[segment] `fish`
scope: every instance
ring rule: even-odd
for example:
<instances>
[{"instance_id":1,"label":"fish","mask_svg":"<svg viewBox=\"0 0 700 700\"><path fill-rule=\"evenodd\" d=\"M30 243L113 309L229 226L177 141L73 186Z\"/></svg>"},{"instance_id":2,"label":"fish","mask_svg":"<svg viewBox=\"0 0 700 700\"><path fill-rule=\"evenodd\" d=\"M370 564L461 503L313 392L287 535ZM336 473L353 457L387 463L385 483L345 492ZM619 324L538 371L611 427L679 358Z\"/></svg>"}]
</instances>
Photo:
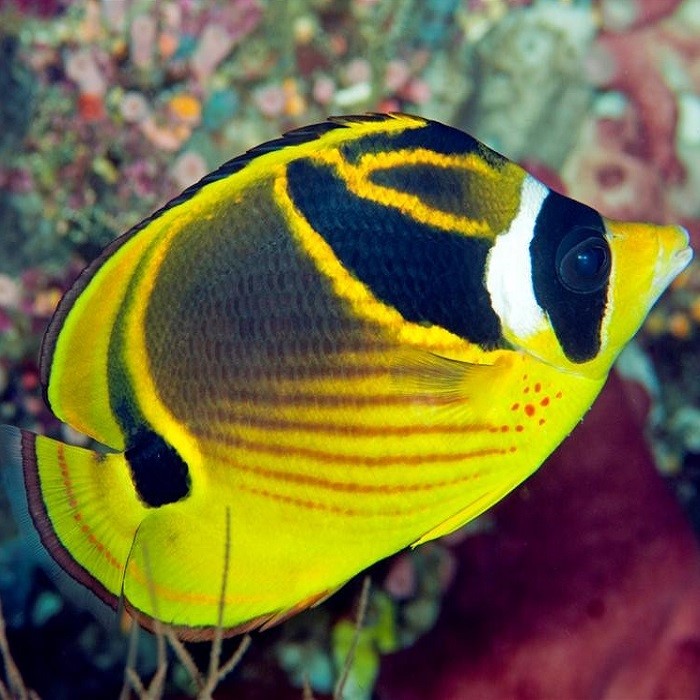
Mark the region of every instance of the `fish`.
<instances>
[{"instance_id":1,"label":"fish","mask_svg":"<svg viewBox=\"0 0 700 700\"><path fill-rule=\"evenodd\" d=\"M45 402L60 420L93 441L94 450L5 425L0 432L0 454L21 468L31 517L45 547L62 568L113 608L122 608L147 628L164 622L186 640L271 626L325 599L355 575L398 551L447 535L490 508L530 476L580 421L601 389L618 353L638 330L653 303L693 256L683 227L614 221L547 187L517 165L458 129L417 116L396 113L337 117L287 133L224 164L107 246L64 295L46 331L39 361Z\"/></svg>"}]
</instances>

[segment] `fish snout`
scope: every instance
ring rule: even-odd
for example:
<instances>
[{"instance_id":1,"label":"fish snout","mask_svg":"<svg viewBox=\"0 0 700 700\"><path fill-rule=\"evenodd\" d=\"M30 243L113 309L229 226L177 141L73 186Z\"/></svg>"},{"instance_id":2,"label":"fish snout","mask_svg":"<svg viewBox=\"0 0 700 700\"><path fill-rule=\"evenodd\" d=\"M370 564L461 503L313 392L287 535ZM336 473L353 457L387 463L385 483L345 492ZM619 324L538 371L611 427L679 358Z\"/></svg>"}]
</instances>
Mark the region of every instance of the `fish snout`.
<instances>
[{"instance_id":1,"label":"fish snout","mask_svg":"<svg viewBox=\"0 0 700 700\"><path fill-rule=\"evenodd\" d=\"M654 299L659 296L675 278L679 274L688 266L693 257L693 251L689 244L690 240L687 230L681 226L658 226L657 231L659 253L653 279Z\"/></svg>"}]
</instances>

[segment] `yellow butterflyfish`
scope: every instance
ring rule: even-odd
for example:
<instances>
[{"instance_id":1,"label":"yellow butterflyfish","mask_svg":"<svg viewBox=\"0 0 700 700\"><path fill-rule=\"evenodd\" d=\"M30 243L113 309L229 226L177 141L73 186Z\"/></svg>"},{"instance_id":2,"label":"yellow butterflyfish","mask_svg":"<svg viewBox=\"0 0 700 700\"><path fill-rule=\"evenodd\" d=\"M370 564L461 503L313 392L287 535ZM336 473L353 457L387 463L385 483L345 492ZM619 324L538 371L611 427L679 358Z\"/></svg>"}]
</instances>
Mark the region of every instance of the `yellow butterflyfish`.
<instances>
[{"instance_id":1,"label":"yellow butterflyfish","mask_svg":"<svg viewBox=\"0 0 700 700\"><path fill-rule=\"evenodd\" d=\"M369 565L396 552L449 533L489 508L534 472L580 420L597 396L618 353L636 332L653 302L693 257L682 227L616 222L546 187L518 166L457 129L414 116L395 114L337 118L292 132L228 162L108 246L85 270L62 300L46 333L41 356L41 376L47 403L59 419L105 446L97 452L8 427L0 430L0 452L22 464L30 513L46 547L62 567L111 605L122 603L144 625L160 619L188 638L209 638L219 621L228 633L274 623L324 598Z\"/></svg>"}]
</instances>

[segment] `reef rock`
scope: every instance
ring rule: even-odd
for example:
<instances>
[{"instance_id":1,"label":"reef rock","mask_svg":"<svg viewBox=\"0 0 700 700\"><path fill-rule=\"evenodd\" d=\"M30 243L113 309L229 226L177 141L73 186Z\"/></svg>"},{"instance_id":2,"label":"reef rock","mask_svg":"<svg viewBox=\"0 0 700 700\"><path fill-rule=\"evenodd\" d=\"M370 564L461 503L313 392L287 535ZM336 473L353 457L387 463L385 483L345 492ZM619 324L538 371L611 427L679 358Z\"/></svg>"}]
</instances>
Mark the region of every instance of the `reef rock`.
<instances>
[{"instance_id":1,"label":"reef rock","mask_svg":"<svg viewBox=\"0 0 700 700\"><path fill-rule=\"evenodd\" d=\"M578 128L592 98L592 88L586 81L583 70L584 57L594 37L595 27L591 9L541 0L532 7L510 10L475 46L472 78L476 89L460 111L455 123L512 159L520 160L535 156L544 164L556 170L560 167L574 144Z\"/></svg>"}]
</instances>

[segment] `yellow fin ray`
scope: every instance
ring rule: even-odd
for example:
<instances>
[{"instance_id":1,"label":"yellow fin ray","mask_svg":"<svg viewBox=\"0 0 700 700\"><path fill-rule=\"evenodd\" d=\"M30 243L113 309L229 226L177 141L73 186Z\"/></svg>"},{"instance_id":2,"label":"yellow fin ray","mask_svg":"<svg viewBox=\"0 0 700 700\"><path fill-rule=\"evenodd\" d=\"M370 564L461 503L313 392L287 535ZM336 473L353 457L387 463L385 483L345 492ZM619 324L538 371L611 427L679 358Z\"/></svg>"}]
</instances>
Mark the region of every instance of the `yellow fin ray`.
<instances>
[{"instance_id":1,"label":"yellow fin ray","mask_svg":"<svg viewBox=\"0 0 700 700\"><path fill-rule=\"evenodd\" d=\"M406 348L396 352L392 365L392 375L395 383L407 394L434 394L445 398L450 397L456 400L463 400L471 394L480 390L480 385L486 385L493 380L494 364L485 364L482 356L480 363L465 361L461 359L453 359L433 352L423 351L416 349Z\"/></svg>"}]
</instances>

